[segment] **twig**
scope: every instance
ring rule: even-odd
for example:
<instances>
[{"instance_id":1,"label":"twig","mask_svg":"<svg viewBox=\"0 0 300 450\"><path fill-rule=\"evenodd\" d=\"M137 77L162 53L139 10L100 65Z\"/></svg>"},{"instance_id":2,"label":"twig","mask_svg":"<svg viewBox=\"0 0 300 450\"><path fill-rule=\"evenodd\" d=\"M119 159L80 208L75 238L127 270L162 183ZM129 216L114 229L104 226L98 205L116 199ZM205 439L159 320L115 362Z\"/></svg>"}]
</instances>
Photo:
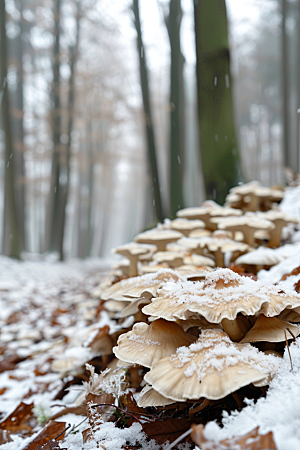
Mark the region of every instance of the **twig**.
<instances>
[{"instance_id":1,"label":"twig","mask_svg":"<svg viewBox=\"0 0 300 450\"><path fill-rule=\"evenodd\" d=\"M171 444L166 448L164 449L166 450L170 450L174 447L182 440L188 436L190 433L191 435L192 430L191 428L188 430L180 436Z\"/></svg>"},{"instance_id":2,"label":"twig","mask_svg":"<svg viewBox=\"0 0 300 450\"><path fill-rule=\"evenodd\" d=\"M292 331L287 327L288 332L290 333L293 338L293 342L297 341L296 340L296 338Z\"/></svg>"},{"instance_id":3,"label":"twig","mask_svg":"<svg viewBox=\"0 0 300 450\"><path fill-rule=\"evenodd\" d=\"M74 424L71 429L69 433L68 434L68 435L72 433L73 432L75 432L73 431L88 419L88 417L85 417L81 422L76 425Z\"/></svg>"},{"instance_id":4,"label":"twig","mask_svg":"<svg viewBox=\"0 0 300 450\"><path fill-rule=\"evenodd\" d=\"M126 414L132 417L136 420L141 424L143 423L133 414L127 411L126 411L118 406L115 405L110 403L103 403L99 404L95 404L90 406L92 407L109 406L113 407L119 410L125 414L126 416ZM146 418L142 419L149 422L153 422L152 421ZM137 413L135 414L139 414L143 415L141 413Z\"/></svg>"},{"instance_id":5,"label":"twig","mask_svg":"<svg viewBox=\"0 0 300 450\"><path fill-rule=\"evenodd\" d=\"M288 341L287 339L286 330L284 330L286 344L287 346L289 357L290 359L291 369L293 372L293 367L290 351Z\"/></svg>"},{"instance_id":6,"label":"twig","mask_svg":"<svg viewBox=\"0 0 300 450\"><path fill-rule=\"evenodd\" d=\"M53 439L56 440L66 432L71 426L71 424L67 424L69 425L64 429L66 430L64 430Z\"/></svg>"}]
</instances>

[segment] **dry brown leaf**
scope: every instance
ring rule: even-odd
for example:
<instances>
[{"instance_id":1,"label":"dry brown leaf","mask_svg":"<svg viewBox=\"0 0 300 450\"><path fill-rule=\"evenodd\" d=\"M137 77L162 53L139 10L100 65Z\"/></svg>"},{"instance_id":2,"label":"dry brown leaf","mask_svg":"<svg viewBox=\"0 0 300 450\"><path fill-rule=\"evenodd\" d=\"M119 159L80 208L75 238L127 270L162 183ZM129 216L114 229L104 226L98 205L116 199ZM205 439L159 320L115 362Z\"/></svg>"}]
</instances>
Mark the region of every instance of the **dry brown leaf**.
<instances>
[{"instance_id":1,"label":"dry brown leaf","mask_svg":"<svg viewBox=\"0 0 300 450\"><path fill-rule=\"evenodd\" d=\"M89 424L94 433L102 423L110 421L113 417L114 407L109 406L105 406L93 407L93 405L102 404L108 404L106 403L113 404L114 402L114 398L112 394L105 393L98 395L93 394L89 393L86 398L86 407Z\"/></svg>"},{"instance_id":2,"label":"dry brown leaf","mask_svg":"<svg viewBox=\"0 0 300 450\"><path fill-rule=\"evenodd\" d=\"M154 422L148 423L144 423L142 426L144 431L150 439L155 439L158 444L161 445L167 441L171 443L175 440L186 431L190 428L190 422L183 418L179 419L167 418L163 420L157 420ZM189 438L185 439L187 440L181 442L185 442L189 440Z\"/></svg>"},{"instance_id":3,"label":"dry brown leaf","mask_svg":"<svg viewBox=\"0 0 300 450\"><path fill-rule=\"evenodd\" d=\"M53 447L49 446L50 442L62 440L64 437L64 432L66 429L66 422L59 422L51 421L47 423L47 424L34 439L34 440L27 445L23 450L36 450L40 449L46 450L45 444L47 444L49 448L60 448L59 446Z\"/></svg>"},{"instance_id":4,"label":"dry brown leaf","mask_svg":"<svg viewBox=\"0 0 300 450\"><path fill-rule=\"evenodd\" d=\"M82 433L83 439L83 443L89 442L90 441L94 439L94 434L91 428L89 428L85 430Z\"/></svg>"},{"instance_id":5,"label":"dry brown leaf","mask_svg":"<svg viewBox=\"0 0 300 450\"><path fill-rule=\"evenodd\" d=\"M7 388L5 387L4 387L0 389L0 396L4 394L6 392Z\"/></svg>"},{"instance_id":6,"label":"dry brown leaf","mask_svg":"<svg viewBox=\"0 0 300 450\"><path fill-rule=\"evenodd\" d=\"M201 447L201 450L223 450L235 448L237 450L239 449L244 450L276 450L276 446L273 438L273 434L274 433L270 432L264 435L259 434L259 427L242 436L234 437L220 441L215 441L207 440L204 436L203 430L204 430L203 425L192 425L192 430L191 437L196 444Z\"/></svg>"},{"instance_id":7,"label":"dry brown leaf","mask_svg":"<svg viewBox=\"0 0 300 450\"><path fill-rule=\"evenodd\" d=\"M8 430L12 433L17 434L26 434L30 433L35 426L37 422L32 410L34 405L34 403L28 404L21 402L18 406L5 420L0 423L0 429Z\"/></svg>"},{"instance_id":8,"label":"dry brown leaf","mask_svg":"<svg viewBox=\"0 0 300 450\"><path fill-rule=\"evenodd\" d=\"M138 406L133 396L133 394L134 393L130 392L124 396L123 403L124 407L126 407L127 411L133 414L137 413L142 414L144 414L146 410Z\"/></svg>"},{"instance_id":9,"label":"dry brown leaf","mask_svg":"<svg viewBox=\"0 0 300 450\"><path fill-rule=\"evenodd\" d=\"M5 430L0 430L0 445L4 444L8 442L12 442L12 439L11 439L9 431Z\"/></svg>"},{"instance_id":10,"label":"dry brown leaf","mask_svg":"<svg viewBox=\"0 0 300 450\"><path fill-rule=\"evenodd\" d=\"M300 272L300 266L298 266L289 273L284 274L281 279L280 281L283 281L287 279L287 278L291 276L298 275Z\"/></svg>"},{"instance_id":11,"label":"dry brown leaf","mask_svg":"<svg viewBox=\"0 0 300 450\"><path fill-rule=\"evenodd\" d=\"M14 370L15 366L15 364L11 362L6 360L2 360L1 362L0 360L0 373L1 373L8 370Z\"/></svg>"}]
</instances>

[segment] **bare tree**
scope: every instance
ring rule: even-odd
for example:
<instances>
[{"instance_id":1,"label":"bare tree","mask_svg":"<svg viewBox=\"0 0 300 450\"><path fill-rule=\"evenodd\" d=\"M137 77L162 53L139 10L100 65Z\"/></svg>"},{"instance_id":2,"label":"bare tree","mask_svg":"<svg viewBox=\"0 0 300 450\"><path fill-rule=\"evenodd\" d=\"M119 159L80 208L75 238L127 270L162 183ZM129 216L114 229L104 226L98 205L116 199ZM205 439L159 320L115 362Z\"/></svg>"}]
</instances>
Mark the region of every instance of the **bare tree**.
<instances>
[{"instance_id":1,"label":"bare tree","mask_svg":"<svg viewBox=\"0 0 300 450\"><path fill-rule=\"evenodd\" d=\"M7 48L6 25L6 19L5 0L0 0L0 47L0 69L1 109L2 123L4 134L5 155L4 160L5 173L4 178L4 228L9 227L10 232L8 236L6 232L3 233L4 240L3 245L4 253L12 257L19 258L23 247L22 237L19 231L16 210L15 188L14 155L13 142L11 128L9 113L10 109L9 105L9 101L7 77Z\"/></svg>"},{"instance_id":2,"label":"bare tree","mask_svg":"<svg viewBox=\"0 0 300 450\"><path fill-rule=\"evenodd\" d=\"M133 0L133 4L132 7L134 15L134 23L137 34L137 47L139 59L140 78L141 84L143 103L145 127L146 131L147 143L149 157L151 170L153 191L153 196L155 204L156 217L161 223L164 218L161 199L160 186L157 165L156 149L154 129L151 107L150 103L149 88L148 73L145 50L143 42L139 9L139 0Z\"/></svg>"}]
</instances>

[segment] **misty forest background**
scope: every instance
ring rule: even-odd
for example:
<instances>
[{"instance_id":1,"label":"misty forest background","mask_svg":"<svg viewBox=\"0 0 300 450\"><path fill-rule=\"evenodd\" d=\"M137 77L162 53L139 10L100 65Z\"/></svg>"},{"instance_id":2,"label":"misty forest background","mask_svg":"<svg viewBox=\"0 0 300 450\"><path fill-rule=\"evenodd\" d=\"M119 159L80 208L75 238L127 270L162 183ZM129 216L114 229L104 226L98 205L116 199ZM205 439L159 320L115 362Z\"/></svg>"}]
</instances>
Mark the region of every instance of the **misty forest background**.
<instances>
[{"instance_id":1,"label":"misty forest background","mask_svg":"<svg viewBox=\"0 0 300 450\"><path fill-rule=\"evenodd\" d=\"M239 182L255 179L268 186L292 182L299 170L299 157L300 53L300 0L136 0L0 0L0 102L1 106L0 165L0 249L2 254L18 257L25 252L36 254L54 253L61 258L107 256L111 248L132 239L142 229L151 227L166 217L173 217L179 208L199 205L208 197L222 204L229 189Z\"/></svg>"}]
</instances>

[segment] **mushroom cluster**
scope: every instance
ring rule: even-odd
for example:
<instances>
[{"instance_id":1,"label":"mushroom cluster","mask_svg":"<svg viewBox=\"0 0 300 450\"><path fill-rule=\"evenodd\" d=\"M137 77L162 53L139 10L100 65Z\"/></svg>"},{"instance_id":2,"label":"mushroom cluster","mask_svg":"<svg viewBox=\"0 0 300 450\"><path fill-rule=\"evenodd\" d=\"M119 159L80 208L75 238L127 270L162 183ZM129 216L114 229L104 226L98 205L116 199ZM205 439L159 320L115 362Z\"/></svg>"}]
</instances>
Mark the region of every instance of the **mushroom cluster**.
<instances>
[{"instance_id":1,"label":"mushroom cluster","mask_svg":"<svg viewBox=\"0 0 300 450\"><path fill-rule=\"evenodd\" d=\"M178 212L176 220L167 220L154 229L141 233L131 243L115 248L114 252L124 257L108 281L95 290L95 295L99 295L109 313L123 328L113 349L116 366L138 371L141 375L140 381L133 386L139 391L138 406L143 407L163 407L177 403L199 403L194 411L200 411L215 402L232 395L240 408L242 404L238 393L241 388L265 389L281 363L285 347L300 334L296 322L300 322L300 295L293 291L244 276L243 270L256 274L261 268L267 269L282 260L289 252L289 244L282 247L282 228L288 224L296 225L298 220L280 212L275 206L283 197L282 191L262 187L256 181L232 189L223 208L210 200L199 207L186 208Z\"/></svg>"},{"instance_id":2,"label":"mushroom cluster","mask_svg":"<svg viewBox=\"0 0 300 450\"><path fill-rule=\"evenodd\" d=\"M121 335L112 351L119 360L119 365L138 365L143 367L145 372L144 380L147 384L142 391L138 403L140 407L153 406L164 406L177 402L195 401L199 402L217 400L221 399L247 385L267 386L281 362L285 342L298 336L300 331L297 326L279 317L282 313L293 312L300 306L300 295L293 292L284 292L278 287L238 275L229 269L220 269L211 272L207 272L203 281L193 281L171 278L162 284L142 310L147 319L147 323L136 323L131 330Z\"/></svg>"}]
</instances>

